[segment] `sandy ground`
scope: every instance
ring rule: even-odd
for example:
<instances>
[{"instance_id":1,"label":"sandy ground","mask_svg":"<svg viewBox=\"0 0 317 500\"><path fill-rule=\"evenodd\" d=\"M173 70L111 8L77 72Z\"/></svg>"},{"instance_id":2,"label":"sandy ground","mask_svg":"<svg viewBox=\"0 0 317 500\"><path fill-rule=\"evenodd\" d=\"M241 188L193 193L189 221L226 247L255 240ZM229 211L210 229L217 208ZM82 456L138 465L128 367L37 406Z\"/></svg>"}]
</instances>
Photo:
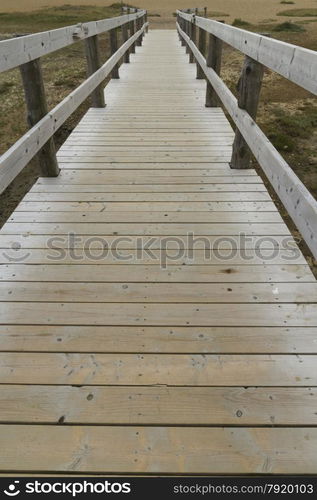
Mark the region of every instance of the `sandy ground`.
<instances>
[{"instance_id":1,"label":"sandy ground","mask_svg":"<svg viewBox=\"0 0 317 500\"><path fill-rule=\"evenodd\" d=\"M161 24L173 21L172 14L176 9L181 8L199 7L200 8L207 7L209 11L217 11L229 14L228 21L239 18L255 23L269 20L280 11L293 8L310 8L317 7L316 0L295 0L295 5L281 5L279 0L206 0L200 4L189 0L138 0L135 2L140 8L144 8L153 13L157 13L161 15L161 20L157 19L152 20L157 27ZM0 0L0 12L35 10L42 7L63 5L66 3L70 5L111 5L112 1L105 2L104 0L14 0ZM283 20L283 16L279 19Z\"/></svg>"}]
</instances>

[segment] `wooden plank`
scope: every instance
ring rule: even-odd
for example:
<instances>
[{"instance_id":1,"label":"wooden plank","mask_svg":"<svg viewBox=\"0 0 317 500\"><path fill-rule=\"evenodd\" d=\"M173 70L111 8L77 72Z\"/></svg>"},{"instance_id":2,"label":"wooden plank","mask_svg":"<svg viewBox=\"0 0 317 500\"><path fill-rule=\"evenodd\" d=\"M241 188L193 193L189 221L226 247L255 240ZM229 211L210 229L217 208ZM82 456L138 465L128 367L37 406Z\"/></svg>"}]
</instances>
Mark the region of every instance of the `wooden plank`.
<instances>
[{"instance_id":1,"label":"wooden plank","mask_svg":"<svg viewBox=\"0 0 317 500\"><path fill-rule=\"evenodd\" d=\"M236 49L252 58L267 67L314 94L317 94L317 83L315 77L317 70L317 57L316 52L262 35L234 27L212 20L197 16L195 16L195 22L198 27L216 36ZM181 17L185 19L191 20L192 16L181 12Z\"/></svg>"},{"instance_id":2,"label":"wooden plank","mask_svg":"<svg viewBox=\"0 0 317 500\"><path fill-rule=\"evenodd\" d=\"M143 425L229 425L234 426L246 425L250 426L261 425L317 425L316 409L317 393L316 389L304 388L218 387L136 387L96 387L48 386L2 385L0 393L0 422L57 424L62 420L65 424L106 425Z\"/></svg>"},{"instance_id":3,"label":"wooden plank","mask_svg":"<svg viewBox=\"0 0 317 500\"><path fill-rule=\"evenodd\" d=\"M244 212L255 212L259 213L266 212L274 212L278 210L272 201L260 202L194 202L189 201L179 202L119 202L115 203L97 202L85 202L81 201L75 202L42 202L22 201L15 210L15 213L38 212L79 212L83 210L87 213L90 212L126 212L124 211L133 212L162 211L162 208L168 212L189 212L194 211L221 212L225 211Z\"/></svg>"},{"instance_id":4,"label":"wooden plank","mask_svg":"<svg viewBox=\"0 0 317 500\"><path fill-rule=\"evenodd\" d=\"M26 284L22 282L0 282L0 301L21 302L43 302L43 298L48 302L76 302L105 303L109 302L136 303L140 302L153 303L167 303L171 302L186 303L270 303L317 303L317 283L259 283L245 284L241 283L213 284L163 283L149 283L146 287L141 283L55 283L30 282Z\"/></svg>"},{"instance_id":5,"label":"wooden plank","mask_svg":"<svg viewBox=\"0 0 317 500\"><path fill-rule=\"evenodd\" d=\"M45 202L77 202L85 204L93 202L111 203L132 202L171 202L175 201L182 202L217 202L221 203L238 202L256 202L263 201L267 202L271 200L269 194L265 191L239 191L230 187L228 192L226 185L214 185L217 189L211 192L206 185L195 191L194 190L188 191L189 187L187 185L185 190L175 190L175 186L163 190L164 186L160 185L152 193L147 186L138 187L138 192L129 192L122 186L112 186L100 185L95 189L95 185L70 185L52 186L40 185L32 190L24 197L24 201Z\"/></svg>"},{"instance_id":6,"label":"wooden plank","mask_svg":"<svg viewBox=\"0 0 317 500\"><path fill-rule=\"evenodd\" d=\"M21 65L70 45L76 42L105 32L111 29L122 25L134 19L144 16L144 11L138 11L137 13L96 21L88 22L81 26L75 25L57 29L6 40L0 42L0 72L8 70Z\"/></svg>"},{"instance_id":7,"label":"wooden plank","mask_svg":"<svg viewBox=\"0 0 317 500\"><path fill-rule=\"evenodd\" d=\"M235 353L248 354L288 354L317 354L317 327L236 327L187 327L111 326L100 326L8 325L1 325L0 346L1 351L23 352L27 351L38 352L134 353L175 353L230 354Z\"/></svg>"},{"instance_id":8,"label":"wooden plank","mask_svg":"<svg viewBox=\"0 0 317 500\"><path fill-rule=\"evenodd\" d=\"M312 355L225 355L177 354L173 355L165 354L133 354L23 353L0 353L0 380L2 384L9 384L100 385L138 385L205 386L285 386L310 387L317 384L317 371L316 356Z\"/></svg>"},{"instance_id":9,"label":"wooden plank","mask_svg":"<svg viewBox=\"0 0 317 500\"><path fill-rule=\"evenodd\" d=\"M62 281L79 282L158 282L167 283L171 282L186 283L219 283L238 282L242 283L269 282L275 283L284 282L315 282L315 278L308 265L287 264L283 265L248 265L234 266L225 264L209 266L192 265L188 266L179 265L171 265L165 270L159 266L133 265L120 264L120 268L116 265L89 265L73 264L72 266L60 264L53 265L11 264L1 264L0 269L0 279L7 281L33 281L36 275L36 281L50 282Z\"/></svg>"},{"instance_id":10,"label":"wooden plank","mask_svg":"<svg viewBox=\"0 0 317 500\"><path fill-rule=\"evenodd\" d=\"M188 236L179 236L176 238L167 238L159 235L154 238L150 236L144 236L140 238L137 236L131 236L123 239L113 235L99 235L100 239L95 239L89 235L81 235L81 237L58 238L51 243L60 248L89 248L90 250L101 249L106 245L112 248L127 249L142 249L150 248L151 250L160 249L192 249L196 251L210 249L228 250L239 249L258 249L259 256L262 251L270 250L278 248L282 254L287 255L289 251L296 249L296 253L300 254L295 240L290 236L276 236L273 238L263 238L256 236L250 236L246 238L242 235L232 235L228 238L220 238L217 236L206 236L197 238ZM14 250L38 248L47 249L48 239L46 235L33 235L25 233L20 235L5 235L0 233L0 248ZM8 252L2 252L4 257L4 253L9 254Z\"/></svg>"},{"instance_id":11,"label":"wooden plank","mask_svg":"<svg viewBox=\"0 0 317 500\"><path fill-rule=\"evenodd\" d=\"M311 428L290 429L286 428L221 428L129 427L120 426L102 427L51 426L1 425L1 448L9 451L0 457L0 470L4 472L9 471L70 472L74 471L84 473L161 473L195 473L218 474L224 473L289 474L315 474L317 467L316 449L317 437L317 429Z\"/></svg>"},{"instance_id":12,"label":"wooden plank","mask_svg":"<svg viewBox=\"0 0 317 500\"><path fill-rule=\"evenodd\" d=\"M68 223L72 222L77 223L83 222L100 223L138 223L142 222L149 223L199 223L218 223L220 220L222 224L231 223L283 223L283 219L278 212L221 212L212 212L200 211L186 212L150 211L120 212L118 211L109 213L105 211L99 212L88 212L82 210L77 212L16 212L7 220L14 223L24 223L28 222L33 223L45 223L49 222L58 223Z\"/></svg>"},{"instance_id":13,"label":"wooden plank","mask_svg":"<svg viewBox=\"0 0 317 500\"><path fill-rule=\"evenodd\" d=\"M251 150L257 159L288 212L302 234L305 241L316 258L317 254L317 202L274 147L268 140L264 134L247 112L237 106L237 102L233 95L216 73L212 69L206 66L205 60L199 52L191 43L186 34L182 33L194 52L197 59L208 79L213 86L224 105L245 139ZM292 59L294 56L294 51L292 51Z\"/></svg>"},{"instance_id":14,"label":"wooden plank","mask_svg":"<svg viewBox=\"0 0 317 500\"><path fill-rule=\"evenodd\" d=\"M79 223L38 223L34 222L24 223L7 222L2 229L2 234L18 234L22 233L55 235L75 233L78 235L86 234L97 235L146 235L167 235L171 236L184 235L191 233L195 235L210 235L225 236L238 235L243 233L246 235L272 236L279 235L290 235L290 231L284 223L222 223L220 221L217 223L172 223L167 224L159 223L149 223L145 225L141 223L87 223L83 222Z\"/></svg>"},{"instance_id":15,"label":"wooden plank","mask_svg":"<svg viewBox=\"0 0 317 500\"><path fill-rule=\"evenodd\" d=\"M27 302L8 302L0 303L1 320L3 324L31 324L43 325L47 324L66 325L135 325L140 324L152 326L167 326L171 325L184 326L307 326L317 326L317 304L230 304L230 316L228 316L228 304L208 304L194 303L186 304L186 308L182 303L172 303L164 304L164 309L160 304L142 303L126 303L123 311L121 303L85 303L84 308L82 303L57 303L43 302L41 307L34 316L34 304Z\"/></svg>"}]
</instances>

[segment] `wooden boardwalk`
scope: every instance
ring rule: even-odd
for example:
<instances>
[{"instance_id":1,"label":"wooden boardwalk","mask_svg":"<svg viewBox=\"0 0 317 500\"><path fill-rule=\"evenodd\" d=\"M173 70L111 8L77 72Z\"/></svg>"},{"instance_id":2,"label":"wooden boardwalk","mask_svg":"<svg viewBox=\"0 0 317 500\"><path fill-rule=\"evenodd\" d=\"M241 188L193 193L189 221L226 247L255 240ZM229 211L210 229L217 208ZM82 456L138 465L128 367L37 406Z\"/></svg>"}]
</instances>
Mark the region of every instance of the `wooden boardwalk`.
<instances>
[{"instance_id":1,"label":"wooden boardwalk","mask_svg":"<svg viewBox=\"0 0 317 500\"><path fill-rule=\"evenodd\" d=\"M228 166L234 134L221 108L204 108L205 81L196 79L196 65L190 64L175 31L150 31L129 64L120 66L120 80L112 80L106 89L106 109L90 109L58 153L61 170L59 178L40 178L0 232L1 261L0 394L0 449L0 471L17 473L218 474L317 473L317 284L302 254L291 250L292 237L255 170L233 170ZM209 244L212 250L207 259L204 250Z\"/></svg>"}]
</instances>

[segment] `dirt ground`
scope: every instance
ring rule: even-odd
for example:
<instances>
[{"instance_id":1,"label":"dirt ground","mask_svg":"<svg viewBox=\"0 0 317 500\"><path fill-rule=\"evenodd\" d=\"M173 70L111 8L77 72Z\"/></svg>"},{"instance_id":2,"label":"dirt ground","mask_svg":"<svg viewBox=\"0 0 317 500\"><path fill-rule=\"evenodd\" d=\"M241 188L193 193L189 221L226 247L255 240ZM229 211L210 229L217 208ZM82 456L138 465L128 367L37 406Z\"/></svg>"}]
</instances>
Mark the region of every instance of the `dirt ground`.
<instances>
[{"instance_id":1,"label":"dirt ground","mask_svg":"<svg viewBox=\"0 0 317 500\"><path fill-rule=\"evenodd\" d=\"M138 7L146 9L151 12L160 14L164 22L171 21L172 13L177 9L181 9L206 6L211 11L217 11L227 13L229 22L236 18L241 18L253 23L257 23L274 18L279 11L292 7L301 8L312 8L317 7L316 0L295 0L295 5L280 4L280 0L206 0L198 5L189 0L138 0L136 3ZM14 0L0 0L0 12L24 11L28 11L51 6L60 6L65 4L77 6L78 5L96 5L103 6L112 4L112 1L98 0Z\"/></svg>"},{"instance_id":2,"label":"dirt ground","mask_svg":"<svg viewBox=\"0 0 317 500\"><path fill-rule=\"evenodd\" d=\"M317 104L312 95L276 74L266 69L261 95L258 120L260 126L314 196L317 197ZM276 16L278 12L295 8L317 8L316 0L295 0L295 4L282 4L278 0L214 0L204 3L217 19L222 19L229 24L237 18L249 24L244 28L259 32L267 32L272 36L293 44L317 50L317 17L296 17ZM85 20L118 15L120 4L113 8L104 7L105 2L96 0L85 0L86 8L78 5L78 0L67 0L68 5L64 6L65 0L17 0L13 3L8 0L0 0L0 39L10 37L16 33L39 31L75 23L76 18ZM86 73L82 42L41 59L43 68L49 108L53 107L84 80ZM9 148L26 130L24 99L18 69L0 75L0 154ZM32 161L0 198L0 226L7 218L38 176L36 161ZM137 5L148 9L150 25L153 29L173 29L175 25L174 9L196 6L187 1L161 1L140 0ZM243 58L238 52L225 45L223 55L222 76L231 90L235 93ZM64 125L55 136L58 149L89 106L89 99ZM276 25L286 20L291 21L301 28L297 31L275 31ZM101 42L102 53L104 61L108 57L109 49L108 36L103 36ZM44 5L55 5L32 15L31 9L37 9ZM291 227L291 223L284 209L280 206L282 212ZM1 15L1 11L11 12L10 18ZM86 6L90 5L103 5L99 9ZM27 12L23 17L17 10ZM254 167L261 171L255 162ZM296 237L298 232L293 228ZM311 256L306 252L313 264Z\"/></svg>"}]
</instances>

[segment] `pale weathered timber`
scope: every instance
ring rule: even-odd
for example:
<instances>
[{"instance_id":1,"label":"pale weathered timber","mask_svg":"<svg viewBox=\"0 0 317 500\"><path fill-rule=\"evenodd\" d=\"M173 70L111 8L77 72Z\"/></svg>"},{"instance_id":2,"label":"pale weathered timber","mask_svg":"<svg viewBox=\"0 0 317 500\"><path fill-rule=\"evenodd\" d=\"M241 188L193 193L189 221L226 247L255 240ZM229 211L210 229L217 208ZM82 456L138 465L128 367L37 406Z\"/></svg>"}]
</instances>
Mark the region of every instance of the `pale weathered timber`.
<instances>
[{"instance_id":1,"label":"pale weathered timber","mask_svg":"<svg viewBox=\"0 0 317 500\"><path fill-rule=\"evenodd\" d=\"M205 60L186 34L182 33L195 56L228 112L236 124L251 150L258 161L287 210L289 214L301 232L307 244L315 257L317 256L317 202L298 178L283 158L278 152L248 113L238 107L237 102L233 95L228 88L212 68L207 67Z\"/></svg>"},{"instance_id":2,"label":"pale weathered timber","mask_svg":"<svg viewBox=\"0 0 317 500\"><path fill-rule=\"evenodd\" d=\"M138 19L144 15L144 11L139 11L133 14L120 16L115 18L101 20L84 23L82 26L74 25L62 28L1 41L0 44L0 72L8 70L26 63L63 48L81 40L109 31L114 28L129 22L134 19Z\"/></svg>"},{"instance_id":3,"label":"pale weathered timber","mask_svg":"<svg viewBox=\"0 0 317 500\"><path fill-rule=\"evenodd\" d=\"M219 77L220 75L221 67L222 47L222 41L217 37L210 33L209 36L208 51L206 59L206 63L207 67L211 67ZM219 106L219 100L216 93L213 88L207 77L206 86L206 98L205 107L215 107Z\"/></svg>"},{"instance_id":4,"label":"pale weathered timber","mask_svg":"<svg viewBox=\"0 0 317 500\"><path fill-rule=\"evenodd\" d=\"M48 109L45 92L40 60L36 59L20 66L20 70L23 83L25 98L27 109L27 121L30 128L34 126L48 113ZM39 151L37 155L37 159L42 176L58 176L59 172L59 169L56 157L54 138L50 137L48 141L43 146Z\"/></svg>"},{"instance_id":5,"label":"pale weathered timber","mask_svg":"<svg viewBox=\"0 0 317 500\"><path fill-rule=\"evenodd\" d=\"M287 43L241 29L237 28L212 20L197 16L195 16L195 22L197 26L214 35L243 53L295 83L317 95L317 82L316 78L317 68L317 55L315 51ZM180 17L190 22L193 16L180 11Z\"/></svg>"},{"instance_id":6,"label":"pale weathered timber","mask_svg":"<svg viewBox=\"0 0 317 500\"><path fill-rule=\"evenodd\" d=\"M85 39L85 50L87 62L87 75L88 77L94 74L101 66L99 46L97 34L95 36ZM96 108L101 108L105 107L104 89L102 83L91 93L92 106Z\"/></svg>"},{"instance_id":7,"label":"pale weathered timber","mask_svg":"<svg viewBox=\"0 0 317 500\"><path fill-rule=\"evenodd\" d=\"M238 85L238 89L239 93L238 98L238 106L246 111L255 122L257 113L264 70L264 67L256 61L247 56L246 56ZM234 143L230 167L237 169L245 169L250 168L251 152L243 136L237 127Z\"/></svg>"}]
</instances>

